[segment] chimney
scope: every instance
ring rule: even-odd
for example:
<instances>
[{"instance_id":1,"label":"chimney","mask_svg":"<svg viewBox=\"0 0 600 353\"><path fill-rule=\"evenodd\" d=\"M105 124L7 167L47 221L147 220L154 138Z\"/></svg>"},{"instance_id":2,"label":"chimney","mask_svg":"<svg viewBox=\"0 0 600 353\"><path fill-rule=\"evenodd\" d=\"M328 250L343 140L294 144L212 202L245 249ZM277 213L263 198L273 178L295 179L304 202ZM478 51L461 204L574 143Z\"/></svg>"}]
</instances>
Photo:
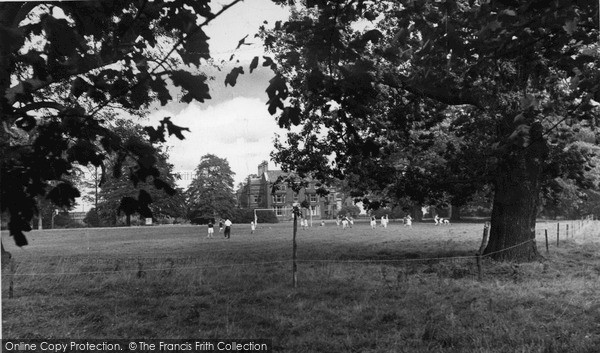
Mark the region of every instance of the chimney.
<instances>
[{"instance_id":1,"label":"chimney","mask_svg":"<svg viewBox=\"0 0 600 353\"><path fill-rule=\"evenodd\" d=\"M268 171L268 163L267 161L263 161L262 163L258 165L258 175L259 177Z\"/></svg>"}]
</instances>

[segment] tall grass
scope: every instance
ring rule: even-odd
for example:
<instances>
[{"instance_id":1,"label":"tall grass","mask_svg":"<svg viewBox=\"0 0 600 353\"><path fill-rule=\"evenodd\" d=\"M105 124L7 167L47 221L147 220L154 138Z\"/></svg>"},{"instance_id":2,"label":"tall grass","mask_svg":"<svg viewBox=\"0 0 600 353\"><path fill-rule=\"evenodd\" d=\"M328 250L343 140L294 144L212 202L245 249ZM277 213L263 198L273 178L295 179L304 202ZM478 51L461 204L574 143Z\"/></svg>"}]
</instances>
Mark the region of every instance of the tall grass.
<instances>
[{"instance_id":1,"label":"tall grass","mask_svg":"<svg viewBox=\"0 0 600 353\"><path fill-rule=\"evenodd\" d=\"M292 288L290 236L285 224L270 228L265 227L253 236L235 229L232 240L203 238L203 227L162 227L95 231L37 232L29 250L10 249L15 259L14 272L4 267L2 275L3 338L272 338L277 352L559 352L596 353L600 344L600 240L597 227L590 225L572 238L564 239L558 248L554 244L543 261L532 263L497 263L484 258L484 281L478 282L473 254L479 246L482 225L454 225L446 228L416 224L412 230L397 225L373 231L361 225L346 231L329 226L299 232L299 288ZM10 278L13 282L12 298L8 298Z\"/></svg>"}]
</instances>

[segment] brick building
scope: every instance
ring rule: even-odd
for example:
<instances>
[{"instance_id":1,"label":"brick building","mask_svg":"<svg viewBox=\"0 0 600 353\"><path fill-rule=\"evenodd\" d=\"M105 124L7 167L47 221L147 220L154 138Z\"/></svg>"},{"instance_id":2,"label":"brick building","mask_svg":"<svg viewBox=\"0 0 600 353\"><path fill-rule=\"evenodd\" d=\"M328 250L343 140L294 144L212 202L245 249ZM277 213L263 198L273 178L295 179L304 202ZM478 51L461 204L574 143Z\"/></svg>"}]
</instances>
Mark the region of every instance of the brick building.
<instances>
[{"instance_id":1,"label":"brick building","mask_svg":"<svg viewBox=\"0 0 600 353\"><path fill-rule=\"evenodd\" d=\"M325 196L321 196L317 194L318 182L314 180L309 180L308 186L296 193L291 188L281 183L273 195L272 190L274 184L280 176L284 176L287 174L280 170L268 170L268 163L265 161L258 166L257 174L248 176L243 186L235 192L237 197L239 207L248 208L255 208L272 209L280 220L286 220L291 218L291 208L294 203L301 203L305 200L309 202L311 210L303 209L304 216L308 217L312 216L313 219L331 219L336 217L338 212L344 204L353 204L342 192L332 187L328 188L329 194Z\"/></svg>"}]
</instances>

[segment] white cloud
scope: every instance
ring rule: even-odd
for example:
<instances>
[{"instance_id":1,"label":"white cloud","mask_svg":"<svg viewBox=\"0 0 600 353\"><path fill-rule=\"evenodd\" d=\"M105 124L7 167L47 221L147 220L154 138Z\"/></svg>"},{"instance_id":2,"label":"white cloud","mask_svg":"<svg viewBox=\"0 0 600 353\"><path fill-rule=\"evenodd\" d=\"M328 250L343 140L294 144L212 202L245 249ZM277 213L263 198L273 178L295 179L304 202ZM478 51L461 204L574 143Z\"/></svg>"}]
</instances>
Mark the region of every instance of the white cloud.
<instances>
[{"instance_id":1,"label":"white cloud","mask_svg":"<svg viewBox=\"0 0 600 353\"><path fill-rule=\"evenodd\" d=\"M191 173L197 165L203 155L210 153L222 158L226 158L235 174L236 184L244 180L247 175L256 173L257 166L261 161L269 159L269 155L273 148L274 133L283 131L278 126L273 116L269 115L264 102L256 98L237 97L217 105L205 106L193 102L176 114L167 110L159 110L149 116L149 125L156 125L164 116L172 116L171 120L177 125L190 128L190 132L184 132L186 140L179 140L173 136L167 142L170 162L175 165L175 170L185 173ZM189 179L184 173L184 180L180 181L181 186L187 186ZM271 162L270 168L275 167Z\"/></svg>"},{"instance_id":2,"label":"white cloud","mask_svg":"<svg viewBox=\"0 0 600 353\"><path fill-rule=\"evenodd\" d=\"M278 20L284 20L288 18L290 14L289 7L276 5L271 0L247 0L233 6L218 17L207 26L206 31L211 40L209 41L210 45L211 56L216 59L228 60L231 54L235 54L236 59L243 60L248 60L257 55L263 55L262 44L259 39L254 37L258 30L266 19L271 27ZM239 41L247 35L245 44L236 50ZM215 12L219 10L219 5L212 8Z\"/></svg>"},{"instance_id":3,"label":"white cloud","mask_svg":"<svg viewBox=\"0 0 600 353\"><path fill-rule=\"evenodd\" d=\"M265 103L267 99L265 91L272 73L265 68L260 67L250 75L248 71L248 65L252 57L264 54L262 44L254 35L266 19L271 27L276 21L286 19L290 13L289 7L279 6L268 0L247 0L235 5L213 21L206 28L212 58L228 61L231 54L235 52L235 59L230 65L223 68L223 72L213 72L217 80L210 83L212 99L203 104L193 102L187 105L173 101L151 114L146 125L157 125L158 121L167 116L178 126L188 127L191 131L183 133L187 138L181 141L173 136L168 139L169 153L169 161L175 166L175 170L182 172L184 179L178 184L184 188L189 184L191 174L203 155L210 153L227 159L233 171L236 185L245 179L248 174L255 174L259 163L268 159L273 147L274 133L283 131L278 126L273 116L269 115ZM240 76L235 87L224 87L224 75L235 65L243 65L246 74ZM248 34L245 42L253 45L243 45L237 50L238 41ZM212 10L219 11L218 3ZM275 168L274 164L270 162L269 168Z\"/></svg>"}]
</instances>

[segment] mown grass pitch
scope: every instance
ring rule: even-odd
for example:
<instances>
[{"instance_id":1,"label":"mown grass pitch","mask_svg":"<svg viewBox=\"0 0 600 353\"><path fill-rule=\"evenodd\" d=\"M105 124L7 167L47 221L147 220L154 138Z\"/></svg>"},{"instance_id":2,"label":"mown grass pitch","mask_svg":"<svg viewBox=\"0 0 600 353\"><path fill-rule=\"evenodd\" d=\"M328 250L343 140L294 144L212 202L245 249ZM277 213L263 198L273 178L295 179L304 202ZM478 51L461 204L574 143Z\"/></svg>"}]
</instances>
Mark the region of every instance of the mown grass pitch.
<instances>
[{"instance_id":1,"label":"mown grass pitch","mask_svg":"<svg viewBox=\"0 0 600 353\"><path fill-rule=\"evenodd\" d=\"M550 254L546 255L543 232L539 230L538 247L547 261L528 264L507 264L484 260L484 282L478 282L472 254L479 248L483 224L453 224L449 226L414 223L412 230L394 222L386 229L371 230L367 223L356 224L352 229L343 230L332 223L298 231L298 288L292 288L291 257L291 223L260 225L256 233L250 236L250 225L234 225L231 239L224 239L217 229L214 239L206 239L206 228L201 226L161 226L129 228L34 231L29 236L31 246L17 250L4 232L2 241L14 257L14 264L2 271L3 338L272 338L277 351L288 352L447 352L596 352L600 344L600 245L597 226L589 224L574 236L563 240L559 249L555 244L556 224L548 225L552 236Z\"/></svg>"}]
</instances>

